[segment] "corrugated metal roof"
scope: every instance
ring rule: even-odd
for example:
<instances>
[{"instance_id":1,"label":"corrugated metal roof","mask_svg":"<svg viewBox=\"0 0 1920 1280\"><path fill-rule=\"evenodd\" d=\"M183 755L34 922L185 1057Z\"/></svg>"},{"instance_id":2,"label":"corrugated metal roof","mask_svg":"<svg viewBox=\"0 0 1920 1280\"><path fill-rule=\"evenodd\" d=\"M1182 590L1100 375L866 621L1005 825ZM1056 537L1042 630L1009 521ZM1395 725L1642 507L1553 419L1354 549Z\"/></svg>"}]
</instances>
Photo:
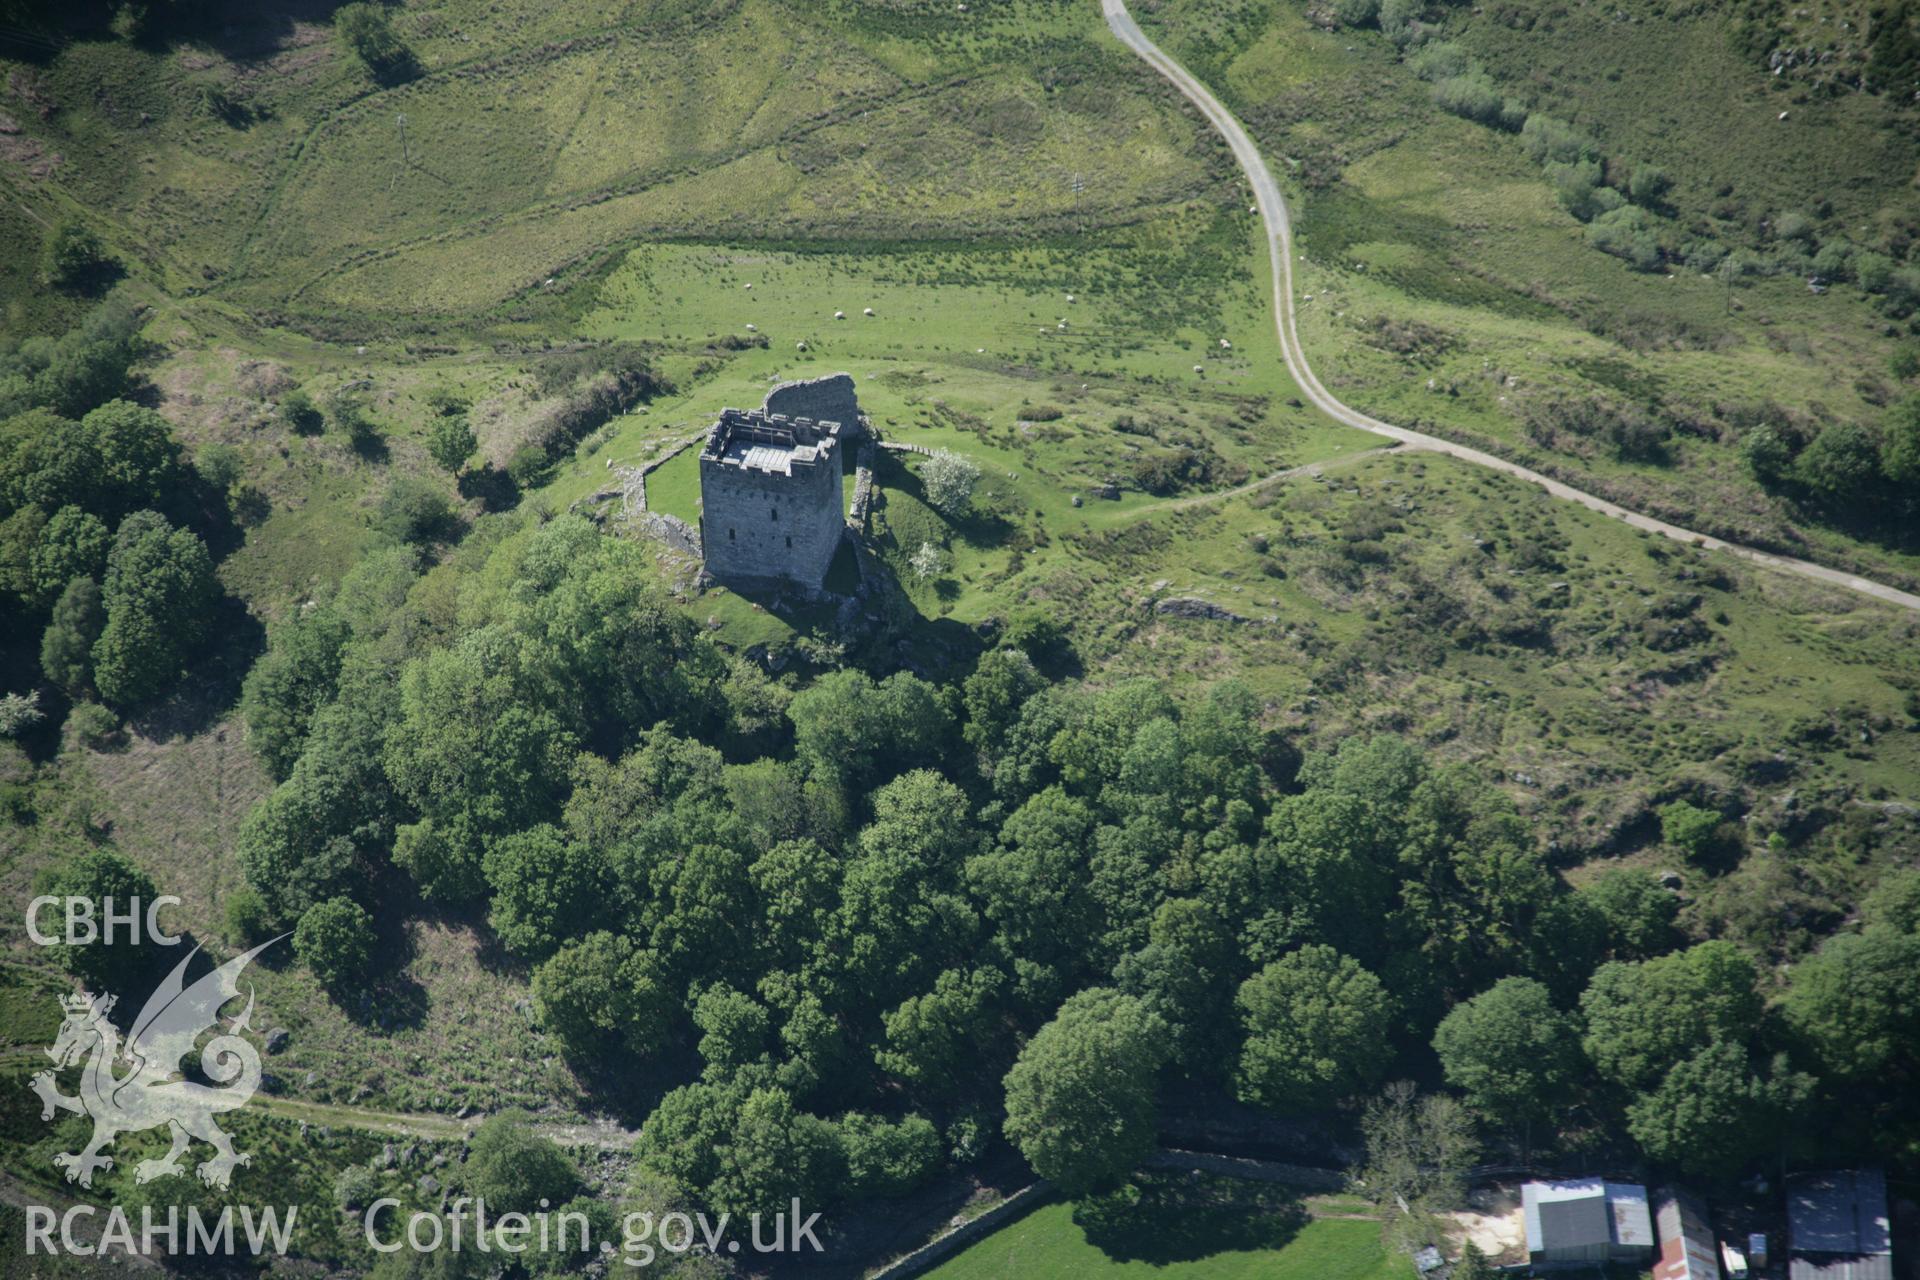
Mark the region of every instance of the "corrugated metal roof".
<instances>
[{"instance_id":1,"label":"corrugated metal roof","mask_svg":"<svg viewBox=\"0 0 1920 1280\"><path fill-rule=\"evenodd\" d=\"M1884 1175L1880 1170L1858 1170L1791 1175L1787 1180L1787 1201L1790 1249L1795 1252L1867 1255L1890 1253L1891 1243Z\"/></svg>"},{"instance_id":2,"label":"corrugated metal roof","mask_svg":"<svg viewBox=\"0 0 1920 1280\"><path fill-rule=\"evenodd\" d=\"M1653 1249L1655 1238L1645 1188L1637 1184L1615 1183L1596 1178L1549 1182L1529 1182L1522 1186L1523 1214L1530 1253L1604 1243Z\"/></svg>"},{"instance_id":3,"label":"corrugated metal roof","mask_svg":"<svg viewBox=\"0 0 1920 1280\"><path fill-rule=\"evenodd\" d=\"M1591 1200L1597 1205L1604 1204L1604 1183L1599 1178L1555 1182L1527 1182L1522 1187L1523 1213L1529 1253L1542 1253L1550 1247L1543 1210L1549 1205L1570 1200ZM1561 1239L1556 1233L1552 1243L1557 1247Z\"/></svg>"},{"instance_id":4,"label":"corrugated metal roof","mask_svg":"<svg viewBox=\"0 0 1920 1280\"><path fill-rule=\"evenodd\" d=\"M1614 1244L1654 1248L1655 1240L1645 1187L1635 1184L1606 1182L1604 1186L1607 1200L1612 1214Z\"/></svg>"},{"instance_id":5,"label":"corrugated metal roof","mask_svg":"<svg viewBox=\"0 0 1920 1280\"><path fill-rule=\"evenodd\" d=\"M1611 1244L1612 1230L1606 1200L1602 1194L1584 1198L1547 1201L1539 1205L1539 1217L1544 1250L1554 1250Z\"/></svg>"},{"instance_id":6,"label":"corrugated metal roof","mask_svg":"<svg viewBox=\"0 0 1920 1280\"><path fill-rule=\"evenodd\" d=\"M1892 1256L1884 1253L1870 1256L1842 1257L1833 1255L1795 1256L1790 1261L1789 1274L1790 1280L1893 1280Z\"/></svg>"},{"instance_id":7,"label":"corrugated metal roof","mask_svg":"<svg viewBox=\"0 0 1920 1280\"><path fill-rule=\"evenodd\" d=\"M1654 1219L1660 1250L1660 1261L1653 1270L1654 1280L1721 1280L1721 1273L1712 1233L1699 1206L1689 1198L1670 1193L1657 1199Z\"/></svg>"}]
</instances>

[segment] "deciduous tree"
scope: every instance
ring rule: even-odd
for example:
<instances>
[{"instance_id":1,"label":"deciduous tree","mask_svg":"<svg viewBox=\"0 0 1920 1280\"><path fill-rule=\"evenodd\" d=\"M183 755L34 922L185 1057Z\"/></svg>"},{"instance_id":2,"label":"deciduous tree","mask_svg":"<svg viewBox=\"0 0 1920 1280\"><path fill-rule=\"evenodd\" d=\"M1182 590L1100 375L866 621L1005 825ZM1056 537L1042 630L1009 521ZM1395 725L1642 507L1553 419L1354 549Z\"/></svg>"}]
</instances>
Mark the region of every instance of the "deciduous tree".
<instances>
[{"instance_id":1,"label":"deciduous tree","mask_svg":"<svg viewBox=\"0 0 1920 1280\"><path fill-rule=\"evenodd\" d=\"M968 458L947 449L940 449L920 464L920 476L929 504L952 519L963 515L971 505L973 494L981 475L978 465Z\"/></svg>"},{"instance_id":2,"label":"deciduous tree","mask_svg":"<svg viewBox=\"0 0 1920 1280\"><path fill-rule=\"evenodd\" d=\"M1355 961L1326 946L1312 944L1266 966L1241 986L1237 1001L1246 1036L1235 1078L1236 1092L1242 1099L1276 1111L1304 1111L1319 1107L1377 1080L1388 1057L1394 1004L1379 980Z\"/></svg>"},{"instance_id":3,"label":"deciduous tree","mask_svg":"<svg viewBox=\"0 0 1920 1280\"><path fill-rule=\"evenodd\" d=\"M1816 953L1793 967L1783 1009L1790 1024L1810 1045L1829 1080L1875 1082L1891 1073L1910 1074L1920 1067L1920 935L1879 924L1859 933L1841 933L1827 940Z\"/></svg>"},{"instance_id":4,"label":"deciduous tree","mask_svg":"<svg viewBox=\"0 0 1920 1280\"><path fill-rule=\"evenodd\" d=\"M254 663L242 687L242 710L248 724L248 740L275 779L288 777L306 744L312 717L335 693L344 649L351 633L348 623L333 609L324 605L302 610L273 634L267 652Z\"/></svg>"},{"instance_id":5,"label":"deciduous tree","mask_svg":"<svg viewBox=\"0 0 1920 1280\"><path fill-rule=\"evenodd\" d=\"M1138 1000L1111 989L1094 988L1071 997L1025 1047L1006 1078L1006 1134L1035 1170L1073 1197L1115 1185L1151 1150L1154 1132L1155 1079L1168 1051L1166 1025Z\"/></svg>"},{"instance_id":6,"label":"deciduous tree","mask_svg":"<svg viewBox=\"0 0 1920 1280\"><path fill-rule=\"evenodd\" d=\"M1462 1090L1471 1106L1492 1123L1523 1128L1550 1117L1555 1107L1565 1099L1584 1067L1573 1022L1554 1006L1546 987L1530 978L1509 977L1450 1011L1439 1025L1432 1040L1449 1083Z\"/></svg>"},{"instance_id":7,"label":"deciduous tree","mask_svg":"<svg viewBox=\"0 0 1920 1280\"><path fill-rule=\"evenodd\" d=\"M46 283L63 290L80 291L94 289L116 264L97 234L84 224L67 217L56 223L47 233L42 245L41 276Z\"/></svg>"},{"instance_id":8,"label":"deciduous tree","mask_svg":"<svg viewBox=\"0 0 1920 1280\"><path fill-rule=\"evenodd\" d=\"M1783 1121L1804 1100L1809 1082L1788 1069L1784 1058L1776 1059L1770 1079L1755 1072L1745 1047L1733 1040L1720 1040L1707 1045L1673 1067L1656 1088L1637 1097L1627 1108L1628 1130L1650 1159L1692 1174L1714 1177L1732 1177L1758 1156L1779 1147Z\"/></svg>"},{"instance_id":9,"label":"deciduous tree","mask_svg":"<svg viewBox=\"0 0 1920 1280\"><path fill-rule=\"evenodd\" d=\"M1409 1243L1434 1239L1434 1216L1458 1208L1466 1196L1466 1173L1478 1151L1471 1118L1459 1100L1444 1094L1421 1096L1410 1081L1392 1082L1366 1106L1361 1123L1366 1145L1366 1160L1356 1182L1389 1217L1392 1233Z\"/></svg>"},{"instance_id":10,"label":"deciduous tree","mask_svg":"<svg viewBox=\"0 0 1920 1280\"><path fill-rule=\"evenodd\" d=\"M159 892L150 876L114 849L91 849L58 868L49 879L44 892L63 899L84 899L94 904L96 926L104 928L103 913L109 908L123 916L137 898L143 918ZM131 988L146 965L154 959L158 950L142 931L141 941L129 944L123 932L110 943L102 938L53 948L59 960L94 995L114 994L129 1002L140 994ZM42 929L58 928L47 912Z\"/></svg>"},{"instance_id":11,"label":"deciduous tree","mask_svg":"<svg viewBox=\"0 0 1920 1280\"><path fill-rule=\"evenodd\" d=\"M429 427L427 445L430 455L439 466L450 473L457 472L476 449L477 441L464 412L439 416Z\"/></svg>"},{"instance_id":12,"label":"deciduous tree","mask_svg":"<svg viewBox=\"0 0 1920 1280\"><path fill-rule=\"evenodd\" d=\"M373 922L363 907L349 898L343 896L328 899L309 908L301 917L293 938L294 951L326 988L336 992L365 977L371 962Z\"/></svg>"},{"instance_id":13,"label":"deciduous tree","mask_svg":"<svg viewBox=\"0 0 1920 1280\"><path fill-rule=\"evenodd\" d=\"M1662 953L1669 946L1679 905L1678 898L1646 873L1615 867L1579 888L1579 896L1596 910L1605 927L1609 946L1618 959L1643 959Z\"/></svg>"},{"instance_id":14,"label":"deciduous tree","mask_svg":"<svg viewBox=\"0 0 1920 1280\"><path fill-rule=\"evenodd\" d=\"M483 867L492 896L489 923L507 949L531 960L543 960L567 940L587 934L604 917L610 877L603 853L592 845L569 841L557 826L541 824L496 840L486 851Z\"/></svg>"},{"instance_id":15,"label":"deciduous tree","mask_svg":"<svg viewBox=\"0 0 1920 1280\"><path fill-rule=\"evenodd\" d=\"M40 658L42 674L71 697L78 697L89 689L92 683L92 652L106 621L99 585L90 577L74 577L54 605L42 638Z\"/></svg>"},{"instance_id":16,"label":"deciduous tree","mask_svg":"<svg viewBox=\"0 0 1920 1280\"><path fill-rule=\"evenodd\" d=\"M623 1038L629 1051L644 1054L659 1052L668 1041L676 1016L676 1003L657 958L626 938L603 930L562 946L534 971L533 992L543 1020L571 1057L583 1058L603 1051Z\"/></svg>"},{"instance_id":17,"label":"deciduous tree","mask_svg":"<svg viewBox=\"0 0 1920 1280\"><path fill-rule=\"evenodd\" d=\"M1732 943L1716 939L1670 955L1638 963L1611 962L1598 968L1580 1002L1587 1025L1583 1046L1603 1077L1625 1088L1643 1090L1653 1087L1671 1067L1711 1044L1724 1040L1743 1045L1757 1024L1762 1009L1753 962Z\"/></svg>"},{"instance_id":18,"label":"deciduous tree","mask_svg":"<svg viewBox=\"0 0 1920 1280\"><path fill-rule=\"evenodd\" d=\"M489 1218L510 1212L530 1214L567 1201L581 1185L580 1174L569 1157L555 1142L536 1133L526 1113L511 1109L489 1117L475 1130L462 1171L466 1191L485 1202Z\"/></svg>"},{"instance_id":19,"label":"deciduous tree","mask_svg":"<svg viewBox=\"0 0 1920 1280\"><path fill-rule=\"evenodd\" d=\"M103 571L112 539L107 526L100 518L74 505L68 505L55 512L42 529L39 545L33 556L34 593L42 600L51 600L76 578L97 579Z\"/></svg>"},{"instance_id":20,"label":"deciduous tree","mask_svg":"<svg viewBox=\"0 0 1920 1280\"><path fill-rule=\"evenodd\" d=\"M205 545L190 531L175 528L157 513L144 510L126 518L118 530L109 556L103 598L106 622L93 652L94 682L106 703L123 708L146 702L173 684L205 635L210 610L219 593Z\"/></svg>"}]
</instances>

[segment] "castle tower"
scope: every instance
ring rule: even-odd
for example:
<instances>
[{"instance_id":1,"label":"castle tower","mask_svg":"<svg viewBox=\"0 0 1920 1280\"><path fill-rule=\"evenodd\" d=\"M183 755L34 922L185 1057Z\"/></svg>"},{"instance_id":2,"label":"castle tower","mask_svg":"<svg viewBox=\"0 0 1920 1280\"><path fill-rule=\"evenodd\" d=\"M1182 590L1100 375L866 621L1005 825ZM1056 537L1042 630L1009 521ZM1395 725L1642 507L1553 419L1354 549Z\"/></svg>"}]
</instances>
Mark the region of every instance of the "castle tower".
<instances>
[{"instance_id":1,"label":"castle tower","mask_svg":"<svg viewBox=\"0 0 1920 1280\"><path fill-rule=\"evenodd\" d=\"M699 455L702 504L701 535L705 567L720 582L752 589L791 585L812 593L821 589L845 528L840 423L728 408L722 411Z\"/></svg>"}]
</instances>

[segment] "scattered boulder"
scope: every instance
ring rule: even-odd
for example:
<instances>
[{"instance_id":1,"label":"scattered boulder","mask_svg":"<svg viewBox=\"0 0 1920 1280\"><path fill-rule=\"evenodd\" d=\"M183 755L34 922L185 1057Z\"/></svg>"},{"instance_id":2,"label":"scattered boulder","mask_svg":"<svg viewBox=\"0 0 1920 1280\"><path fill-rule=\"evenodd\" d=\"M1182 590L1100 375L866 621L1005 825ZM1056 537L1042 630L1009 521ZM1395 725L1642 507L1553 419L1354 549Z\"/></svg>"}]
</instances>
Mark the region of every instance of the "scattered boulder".
<instances>
[{"instance_id":1,"label":"scattered boulder","mask_svg":"<svg viewBox=\"0 0 1920 1280\"><path fill-rule=\"evenodd\" d=\"M277 1054L283 1051L290 1038L290 1033L285 1027L276 1027L266 1032L264 1038L264 1046L267 1053L272 1054Z\"/></svg>"},{"instance_id":2,"label":"scattered boulder","mask_svg":"<svg viewBox=\"0 0 1920 1280\"><path fill-rule=\"evenodd\" d=\"M1155 611L1162 615L1191 619L1206 619L1227 621L1237 623L1247 623L1249 619L1211 602L1197 597L1173 596L1156 601Z\"/></svg>"},{"instance_id":3,"label":"scattered boulder","mask_svg":"<svg viewBox=\"0 0 1920 1280\"><path fill-rule=\"evenodd\" d=\"M422 1195L435 1195L441 1190L441 1182L435 1177L429 1174L420 1176L416 1183L417 1188Z\"/></svg>"}]
</instances>

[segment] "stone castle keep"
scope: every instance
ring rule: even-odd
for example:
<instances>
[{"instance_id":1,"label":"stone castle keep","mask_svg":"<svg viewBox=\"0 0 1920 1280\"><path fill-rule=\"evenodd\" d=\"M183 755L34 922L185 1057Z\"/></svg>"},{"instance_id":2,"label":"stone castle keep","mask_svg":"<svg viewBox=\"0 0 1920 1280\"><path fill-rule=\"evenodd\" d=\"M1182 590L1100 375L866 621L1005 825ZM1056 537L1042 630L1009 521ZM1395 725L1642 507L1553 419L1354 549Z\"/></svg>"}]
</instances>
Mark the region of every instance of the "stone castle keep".
<instances>
[{"instance_id":1,"label":"stone castle keep","mask_svg":"<svg viewBox=\"0 0 1920 1280\"><path fill-rule=\"evenodd\" d=\"M700 530L705 567L716 579L733 585L762 589L791 584L811 593L821 589L846 527L843 498L843 452L863 431L851 377L844 375L776 388L760 410L723 409L698 456L702 507Z\"/></svg>"}]
</instances>

